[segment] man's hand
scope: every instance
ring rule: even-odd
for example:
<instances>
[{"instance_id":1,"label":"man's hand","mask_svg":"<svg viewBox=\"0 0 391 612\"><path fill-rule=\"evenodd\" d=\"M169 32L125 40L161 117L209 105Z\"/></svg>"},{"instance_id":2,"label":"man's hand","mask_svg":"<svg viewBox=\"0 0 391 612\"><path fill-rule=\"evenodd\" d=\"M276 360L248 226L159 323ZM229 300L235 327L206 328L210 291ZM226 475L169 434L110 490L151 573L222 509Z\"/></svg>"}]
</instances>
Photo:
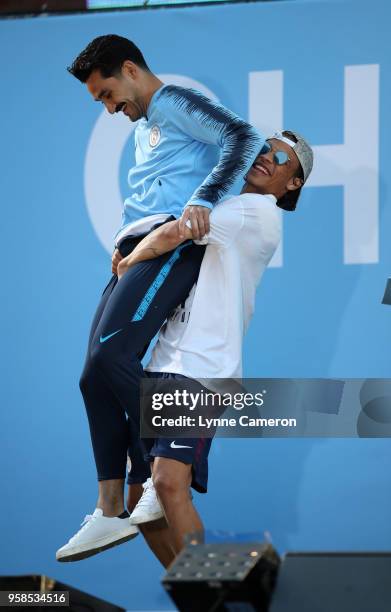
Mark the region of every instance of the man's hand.
<instances>
[{"instance_id":1,"label":"man's hand","mask_svg":"<svg viewBox=\"0 0 391 612\"><path fill-rule=\"evenodd\" d=\"M112 256L112 270L113 274L118 274L117 271L118 265L123 258L118 249L115 249Z\"/></svg>"},{"instance_id":2,"label":"man's hand","mask_svg":"<svg viewBox=\"0 0 391 612\"><path fill-rule=\"evenodd\" d=\"M179 222L179 235L184 240L185 236L186 221L190 219L193 239L198 240L204 237L210 230L209 219L210 209L204 206L192 205L188 205L184 210Z\"/></svg>"},{"instance_id":3,"label":"man's hand","mask_svg":"<svg viewBox=\"0 0 391 612\"><path fill-rule=\"evenodd\" d=\"M159 257L175 249L180 244L188 239L192 239L193 235L191 230L185 226L184 235L182 239L178 232L179 224L179 220L163 223L156 229L144 237L138 244L130 254L125 257L120 259L116 269L116 273L119 280L127 272L129 268L141 262Z\"/></svg>"},{"instance_id":4,"label":"man's hand","mask_svg":"<svg viewBox=\"0 0 391 612\"><path fill-rule=\"evenodd\" d=\"M121 259L117 267L117 272L118 280L122 279L121 278L127 271L131 265L131 254L126 257Z\"/></svg>"}]
</instances>

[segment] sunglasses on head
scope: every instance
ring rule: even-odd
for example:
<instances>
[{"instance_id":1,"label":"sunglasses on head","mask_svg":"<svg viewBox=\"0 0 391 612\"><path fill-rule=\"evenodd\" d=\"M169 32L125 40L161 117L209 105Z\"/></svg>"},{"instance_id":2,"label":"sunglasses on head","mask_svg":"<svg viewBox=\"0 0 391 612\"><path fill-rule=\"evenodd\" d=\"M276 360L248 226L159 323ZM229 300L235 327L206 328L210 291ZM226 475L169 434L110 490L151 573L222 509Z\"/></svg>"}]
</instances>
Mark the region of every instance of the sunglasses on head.
<instances>
[{"instance_id":1,"label":"sunglasses on head","mask_svg":"<svg viewBox=\"0 0 391 612\"><path fill-rule=\"evenodd\" d=\"M282 165L287 163L290 159L288 155L285 151L279 150L274 150L273 160L276 164L277 165ZM270 143L266 141L263 146L260 152L260 155L264 155L268 153L273 150L273 148Z\"/></svg>"}]
</instances>

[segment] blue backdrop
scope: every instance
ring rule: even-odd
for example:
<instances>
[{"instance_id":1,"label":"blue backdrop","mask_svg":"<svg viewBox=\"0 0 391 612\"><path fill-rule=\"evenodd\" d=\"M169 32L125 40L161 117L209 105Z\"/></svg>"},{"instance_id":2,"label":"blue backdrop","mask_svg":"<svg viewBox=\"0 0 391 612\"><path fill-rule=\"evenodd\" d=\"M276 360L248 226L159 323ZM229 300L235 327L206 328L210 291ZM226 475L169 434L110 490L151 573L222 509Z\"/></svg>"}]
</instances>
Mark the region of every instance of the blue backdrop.
<instances>
[{"instance_id":1,"label":"blue backdrop","mask_svg":"<svg viewBox=\"0 0 391 612\"><path fill-rule=\"evenodd\" d=\"M102 114L102 108L91 102L84 87L64 69L93 36L114 32L132 38L142 49L153 71L170 81L197 85L264 130L285 126L303 132L314 146L318 158L310 184L305 189L297 212L284 217L284 242L258 293L257 310L245 343L245 375L272 377L386 377L390 376L391 309L379 303L391 265L390 210L391 56L389 38L390 10L388 0L369 2L279 2L0 21L1 92L0 96L3 294L2 301L1 522L0 573L42 572L135 610L163 610L172 607L158 583L162 571L141 539L77 564L57 565L54 551L72 535L85 514L94 510L96 482L86 417L77 384L93 309L110 273L109 239L118 222L121 198L126 196L126 170L133 161L131 125ZM211 458L210 494L195 498L208 528L241 531L269 530L278 549L391 549L390 440L282 440L220 440L215 441Z\"/></svg>"}]
</instances>

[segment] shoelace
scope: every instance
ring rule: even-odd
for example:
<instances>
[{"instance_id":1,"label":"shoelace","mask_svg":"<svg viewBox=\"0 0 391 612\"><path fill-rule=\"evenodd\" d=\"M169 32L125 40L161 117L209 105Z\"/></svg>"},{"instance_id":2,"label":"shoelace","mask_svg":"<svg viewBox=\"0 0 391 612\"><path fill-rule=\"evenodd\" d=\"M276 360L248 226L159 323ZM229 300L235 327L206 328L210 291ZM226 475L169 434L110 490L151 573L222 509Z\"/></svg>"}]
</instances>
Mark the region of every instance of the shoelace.
<instances>
[{"instance_id":1,"label":"shoelace","mask_svg":"<svg viewBox=\"0 0 391 612\"><path fill-rule=\"evenodd\" d=\"M74 541L86 528L87 526L91 521L91 520L95 518L94 515L88 514L84 517L84 518L81 524L81 529L79 529L77 533L72 537L70 538L69 543Z\"/></svg>"},{"instance_id":2,"label":"shoelace","mask_svg":"<svg viewBox=\"0 0 391 612\"><path fill-rule=\"evenodd\" d=\"M146 482L143 484L144 492L137 505L139 507L141 507L149 505L151 496L155 495L155 491L153 483L151 478L148 478Z\"/></svg>"},{"instance_id":3,"label":"shoelace","mask_svg":"<svg viewBox=\"0 0 391 612\"><path fill-rule=\"evenodd\" d=\"M89 514L87 514L84 518L81 524L81 528L82 527L87 523L93 518L93 515Z\"/></svg>"}]
</instances>

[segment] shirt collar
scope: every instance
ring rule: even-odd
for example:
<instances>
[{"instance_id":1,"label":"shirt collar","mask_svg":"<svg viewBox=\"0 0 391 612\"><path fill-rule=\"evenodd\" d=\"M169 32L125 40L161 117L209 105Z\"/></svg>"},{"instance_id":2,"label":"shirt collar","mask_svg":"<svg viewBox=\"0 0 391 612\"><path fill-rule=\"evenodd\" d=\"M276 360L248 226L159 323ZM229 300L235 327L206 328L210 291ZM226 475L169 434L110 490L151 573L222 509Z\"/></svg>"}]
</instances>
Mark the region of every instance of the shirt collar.
<instances>
[{"instance_id":1,"label":"shirt collar","mask_svg":"<svg viewBox=\"0 0 391 612\"><path fill-rule=\"evenodd\" d=\"M264 194L264 197L268 198L273 204L276 204L277 202L277 198L272 194Z\"/></svg>"},{"instance_id":2,"label":"shirt collar","mask_svg":"<svg viewBox=\"0 0 391 612\"><path fill-rule=\"evenodd\" d=\"M167 85L162 85L161 87L154 92L150 100L146 113L146 119L148 120L152 112L153 107L162 90Z\"/></svg>"}]
</instances>

